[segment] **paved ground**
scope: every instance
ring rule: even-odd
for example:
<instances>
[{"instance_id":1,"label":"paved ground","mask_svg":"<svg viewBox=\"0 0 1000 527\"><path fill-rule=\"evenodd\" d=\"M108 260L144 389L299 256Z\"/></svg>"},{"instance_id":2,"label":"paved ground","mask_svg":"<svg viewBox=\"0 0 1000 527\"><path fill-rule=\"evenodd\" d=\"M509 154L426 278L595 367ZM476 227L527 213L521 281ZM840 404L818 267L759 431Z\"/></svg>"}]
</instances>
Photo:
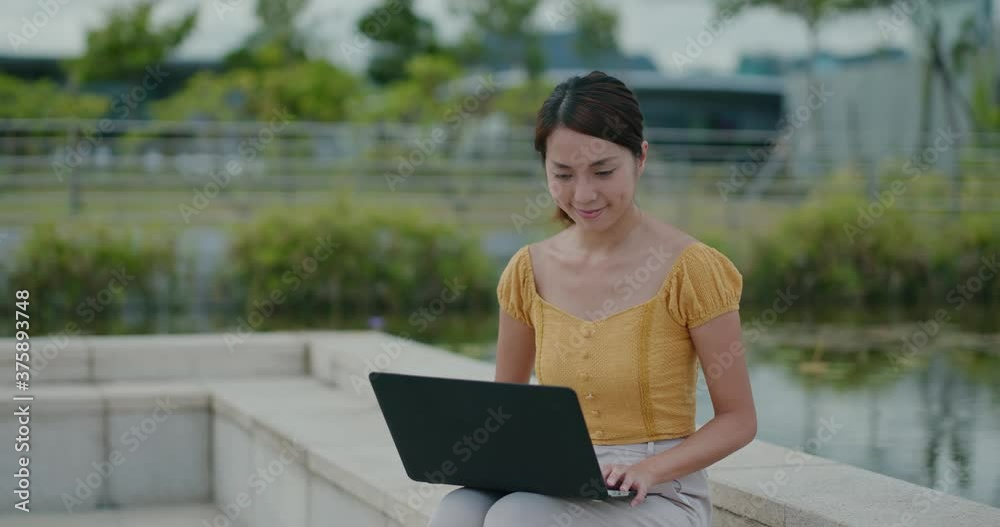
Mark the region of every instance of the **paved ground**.
<instances>
[{"instance_id":1,"label":"paved ground","mask_svg":"<svg viewBox=\"0 0 1000 527\"><path fill-rule=\"evenodd\" d=\"M213 505L195 505L172 506L100 511L72 514L50 513L37 513L0 514L0 527L202 527L207 524L212 525L213 519L221 512Z\"/></svg>"}]
</instances>

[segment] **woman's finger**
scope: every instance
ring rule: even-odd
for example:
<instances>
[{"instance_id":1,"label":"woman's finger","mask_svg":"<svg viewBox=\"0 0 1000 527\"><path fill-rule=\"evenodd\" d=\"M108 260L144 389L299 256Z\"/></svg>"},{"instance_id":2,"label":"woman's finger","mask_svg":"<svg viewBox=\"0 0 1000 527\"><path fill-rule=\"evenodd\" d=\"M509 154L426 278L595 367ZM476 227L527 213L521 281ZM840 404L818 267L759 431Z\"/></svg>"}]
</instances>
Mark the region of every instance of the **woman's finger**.
<instances>
[{"instance_id":1,"label":"woman's finger","mask_svg":"<svg viewBox=\"0 0 1000 527\"><path fill-rule=\"evenodd\" d=\"M640 484L636 490L637 494L635 498L631 502L631 506L637 506L643 502L647 494L647 489Z\"/></svg>"},{"instance_id":2,"label":"woman's finger","mask_svg":"<svg viewBox=\"0 0 1000 527\"><path fill-rule=\"evenodd\" d=\"M619 489L623 491L627 491L631 488L633 481L633 477L630 472L626 471L623 476L622 482L620 486L619 484Z\"/></svg>"},{"instance_id":3,"label":"woman's finger","mask_svg":"<svg viewBox=\"0 0 1000 527\"><path fill-rule=\"evenodd\" d=\"M617 481L618 475L618 469L617 465L612 465L611 470L607 477L607 483L608 487L613 487Z\"/></svg>"}]
</instances>

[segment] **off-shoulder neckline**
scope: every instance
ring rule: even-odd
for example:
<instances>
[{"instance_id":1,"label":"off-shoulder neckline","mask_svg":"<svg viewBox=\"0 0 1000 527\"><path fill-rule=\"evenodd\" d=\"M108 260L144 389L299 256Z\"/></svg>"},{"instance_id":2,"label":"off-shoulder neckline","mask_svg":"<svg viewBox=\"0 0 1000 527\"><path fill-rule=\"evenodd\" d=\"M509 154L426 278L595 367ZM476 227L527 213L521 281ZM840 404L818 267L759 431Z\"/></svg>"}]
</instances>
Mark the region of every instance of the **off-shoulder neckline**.
<instances>
[{"instance_id":1,"label":"off-shoulder neckline","mask_svg":"<svg viewBox=\"0 0 1000 527\"><path fill-rule=\"evenodd\" d=\"M683 247L655 294L647 300L596 320L589 320L583 319L544 299L539 292L535 280L530 244L523 247L527 268L527 276L529 280L532 294L539 300L541 304L555 311L580 323L589 324L599 324L633 311L648 307L652 303L660 298L673 276L681 266L681 262L692 247L706 245L702 242L695 241Z\"/></svg>"}]
</instances>

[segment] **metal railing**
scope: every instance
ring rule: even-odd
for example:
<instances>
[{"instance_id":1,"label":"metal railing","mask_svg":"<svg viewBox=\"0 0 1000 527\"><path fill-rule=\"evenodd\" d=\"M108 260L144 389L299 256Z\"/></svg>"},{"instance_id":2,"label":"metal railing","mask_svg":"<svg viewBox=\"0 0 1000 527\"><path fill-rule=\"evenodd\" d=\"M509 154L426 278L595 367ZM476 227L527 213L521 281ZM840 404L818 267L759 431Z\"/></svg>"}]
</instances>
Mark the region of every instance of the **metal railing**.
<instances>
[{"instance_id":1,"label":"metal railing","mask_svg":"<svg viewBox=\"0 0 1000 527\"><path fill-rule=\"evenodd\" d=\"M217 186L213 207L197 217L198 222L242 222L262 206L323 204L338 192L391 204L416 202L457 215L465 223L484 226L509 225L511 216L523 212L531 200L546 201L541 165L533 148L533 129L466 122L454 128L437 125L314 123L291 121L212 123L94 120L0 120L0 226L79 216L139 222L175 221L179 205ZM731 226L752 222L745 214L793 207L818 190L876 198L891 177L912 178L902 164L917 168L922 185L938 186L916 198L917 191L898 206L913 213L930 215L1000 211L1000 152L990 145L1000 143L998 133L974 137L948 151L910 152L905 145L880 145L883 151L898 152L892 156L835 159L828 144L807 144L798 132L647 129L651 156L639 190L639 201L678 220L709 207L720 224ZM845 184L827 188L833 171L843 172ZM897 161L896 176L885 175L891 157ZM920 154L935 161L925 166Z\"/></svg>"}]
</instances>

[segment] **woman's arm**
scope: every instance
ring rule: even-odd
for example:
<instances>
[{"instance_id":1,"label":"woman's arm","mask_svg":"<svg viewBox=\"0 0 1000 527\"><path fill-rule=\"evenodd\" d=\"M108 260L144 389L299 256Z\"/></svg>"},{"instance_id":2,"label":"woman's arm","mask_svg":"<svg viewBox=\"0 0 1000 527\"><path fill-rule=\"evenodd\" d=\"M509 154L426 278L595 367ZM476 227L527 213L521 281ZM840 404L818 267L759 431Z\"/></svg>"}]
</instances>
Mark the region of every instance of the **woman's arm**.
<instances>
[{"instance_id":1,"label":"woman's arm","mask_svg":"<svg viewBox=\"0 0 1000 527\"><path fill-rule=\"evenodd\" d=\"M495 378L495 382L529 383L535 355L535 344L533 328L512 317L502 310L500 310L498 326L498 334Z\"/></svg>"},{"instance_id":2,"label":"woman's arm","mask_svg":"<svg viewBox=\"0 0 1000 527\"><path fill-rule=\"evenodd\" d=\"M705 468L722 459L752 441L756 434L757 426L756 415L742 341L739 311L722 315L690 331L704 373L714 409L715 417L678 445L660 454L642 461L652 472L657 483L666 482Z\"/></svg>"}]
</instances>

